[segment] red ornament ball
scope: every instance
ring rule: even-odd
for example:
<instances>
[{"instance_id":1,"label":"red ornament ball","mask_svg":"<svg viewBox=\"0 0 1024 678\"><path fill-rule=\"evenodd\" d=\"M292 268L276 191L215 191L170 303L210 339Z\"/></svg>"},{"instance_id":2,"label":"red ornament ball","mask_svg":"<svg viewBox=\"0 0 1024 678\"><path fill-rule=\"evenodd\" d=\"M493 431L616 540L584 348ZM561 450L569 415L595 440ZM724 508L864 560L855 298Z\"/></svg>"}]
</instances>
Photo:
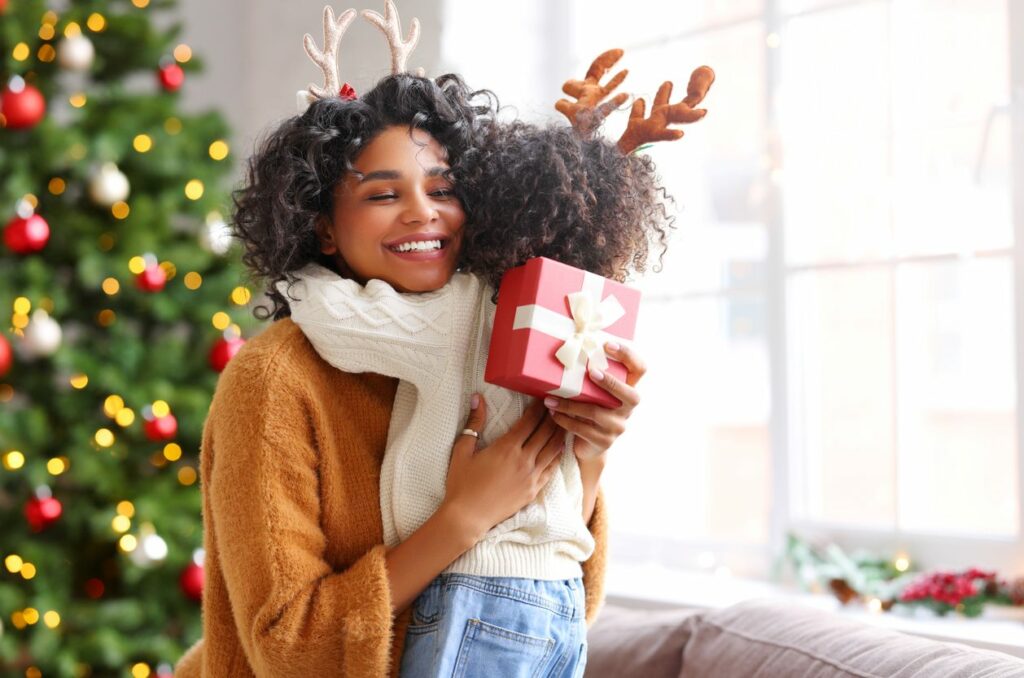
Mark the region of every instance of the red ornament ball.
<instances>
[{"instance_id":1,"label":"red ornament ball","mask_svg":"<svg viewBox=\"0 0 1024 678\"><path fill-rule=\"evenodd\" d=\"M191 563L182 570L179 580L180 587L184 595L188 598L195 601L201 601L204 582L204 571L203 567L194 563Z\"/></svg>"},{"instance_id":2,"label":"red ornament ball","mask_svg":"<svg viewBox=\"0 0 1024 678\"><path fill-rule=\"evenodd\" d=\"M0 0L0 14L2 14L6 11L7 5L7 0Z\"/></svg>"},{"instance_id":3,"label":"red ornament ball","mask_svg":"<svg viewBox=\"0 0 1024 678\"><path fill-rule=\"evenodd\" d=\"M4 230L4 241L7 248L16 254L25 255L41 251L47 244L50 234L50 228L45 219L37 214L33 214L27 218L16 217L9 221Z\"/></svg>"},{"instance_id":4,"label":"red ornament ball","mask_svg":"<svg viewBox=\"0 0 1024 678\"><path fill-rule=\"evenodd\" d=\"M1 333L0 335L0 377L4 377L10 369L13 363L13 355L10 343Z\"/></svg>"},{"instance_id":5,"label":"red ornament ball","mask_svg":"<svg viewBox=\"0 0 1024 678\"><path fill-rule=\"evenodd\" d=\"M95 578L91 578L85 582L85 592L88 597L94 599L98 599L102 597L105 591L105 586L102 580Z\"/></svg>"},{"instance_id":6,"label":"red ornament ball","mask_svg":"<svg viewBox=\"0 0 1024 678\"><path fill-rule=\"evenodd\" d=\"M58 500L52 497L44 497L42 498L34 497L25 504L24 513L27 521L32 531L39 532L45 529L58 520L62 513L62 505Z\"/></svg>"},{"instance_id":7,"label":"red ornament ball","mask_svg":"<svg viewBox=\"0 0 1024 678\"><path fill-rule=\"evenodd\" d=\"M162 88L168 92L175 92L184 84L185 74L182 68L175 62L160 68L158 74L158 79Z\"/></svg>"},{"instance_id":8,"label":"red ornament ball","mask_svg":"<svg viewBox=\"0 0 1024 678\"><path fill-rule=\"evenodd\" d=\"M33 127L44 117L46 109L46 102L40 91L32 85L26 83L20 91L12 90L8 85L0 96L0 111L5 119L5 127L12 129L25 129Z\"/></svg>"},{"instance_id":9,"label":"red ornament ball","mask_svg":"<svg viewBox=\"0 0 1024 678\"><path fill-rule=\"evenodd\" d=\"M226 367L228 363L241 348L245 344L245 340L239 337L223 338L217 340L214 344L209 355L209 364L218 373L223 371Z\"/></svg>"},{"instance_id":10,"label":"red ornament ball","mask_svg":"<svg viewBox=\"0 0 1024 678\"><path fill-rule=\"evenodd\" d=\"M146 420L143 427L145 434L149 440L156 442L172 439L176 436L178 427L176 418L170 413L164 416Z\"/></svg>"},{"instance_id":11,"label":"red ornament ball","mask_svg":"<svg viewBox=\"0 0 1024 678\"><path fill-rule=\"evenodd\" d=\"M135 276L136 286L141 290L147 292L160 292L164 287L167 280L167 275L163 268L156 264L145 267L147 268Z\"/></svg>"}]
</instances>

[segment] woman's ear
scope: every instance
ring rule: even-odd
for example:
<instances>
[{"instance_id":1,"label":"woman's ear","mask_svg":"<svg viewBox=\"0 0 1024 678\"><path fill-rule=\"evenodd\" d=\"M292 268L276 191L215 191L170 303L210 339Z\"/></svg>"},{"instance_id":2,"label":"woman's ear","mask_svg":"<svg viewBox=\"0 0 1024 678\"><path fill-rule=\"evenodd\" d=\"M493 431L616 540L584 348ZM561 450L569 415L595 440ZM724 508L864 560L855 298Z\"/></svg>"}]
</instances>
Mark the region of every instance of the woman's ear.
<instances>
[{"instance_id":1,"label":"woman's ear","mask_svg":"<svg viewBox=\"0 0 1024 678\"><path fill-rule=\"evenodd\" d=\"M320 245L320 251L326 255L333 255L339 251L333 237L328 219L324 215L320 215L316 220L315 229Z\"/></svg>"}]
</instances>

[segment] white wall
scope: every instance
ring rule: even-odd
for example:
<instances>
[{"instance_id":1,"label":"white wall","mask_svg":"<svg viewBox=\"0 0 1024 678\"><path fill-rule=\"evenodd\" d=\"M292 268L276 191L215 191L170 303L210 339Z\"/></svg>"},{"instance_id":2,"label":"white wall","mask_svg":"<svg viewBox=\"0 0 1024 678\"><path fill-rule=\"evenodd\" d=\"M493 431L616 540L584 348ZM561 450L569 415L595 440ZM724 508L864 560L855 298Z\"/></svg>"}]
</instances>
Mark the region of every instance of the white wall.
<instances>
[{"instance_id":1,"label":"white wall","mask_svg":"<svg viewBox=\"0 0 1024 678\"><path fill-rule=\"evenodd\" d=\"M189 80L184 90L184 104L189 111L215 107L225 114L233 128L233 154L236 164L249 155L256 137L283 119L296 113L295 93L310 83L323 84L322 73L305 53L302 42L304 33L310 33L319 45L323 43L322 20L324 0L215 0L181 0L180 17L185 24L182 38L205 63L205 72ZM340 81L352 84L358 92L366 91L376 80L390 72L390 57L385 37L372 25L360 16L351 24L342 40L339 52ZM410 70L423 66L428 75L437 75L440 51L442 0L400 0L399 7L405 35L412 17L417 17L421 23L420 40L408 63ZM384 13L384 1L372 0L356 6L357 11L367 8ZM348 6L332 4L338 13Z\"/></svg>"},{"instance_id":2,"label":"white wall","mask_svg":"<svg viewBox=\"0 0 1024 678\"><path fill-rule=\"evenodd\" d=\"M554 102L562 97L561 86L567 77L583 78L587 68L573 63L576 52L576 26L573 20L576 4L583 0L520 0L514 3L482 2L478 0L444 0L441 69L461 73L471 87L492 89L503 106L513 105L517 116L533 121L561 117L554 109Z\"/></svg>"}]
</instances>

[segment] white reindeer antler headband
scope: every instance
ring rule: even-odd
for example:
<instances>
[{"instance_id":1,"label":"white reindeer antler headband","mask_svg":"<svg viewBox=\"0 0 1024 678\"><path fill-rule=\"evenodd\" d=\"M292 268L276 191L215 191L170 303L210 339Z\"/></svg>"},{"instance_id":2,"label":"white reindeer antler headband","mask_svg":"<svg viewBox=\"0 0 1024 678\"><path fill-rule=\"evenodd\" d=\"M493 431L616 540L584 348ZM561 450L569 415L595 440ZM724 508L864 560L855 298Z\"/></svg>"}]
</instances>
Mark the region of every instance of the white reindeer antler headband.
<instances>
[{"instance_id":1,"label":"white reindeer antler headband","mask_svg":"<svg viewBox=\"0 0 1024 678\"><path fill-rule=\"evenodd\" d=\"M324 75L324 85L320 87L311 83L309 89L297 92L297 105L300 115L314 100L335 97L350 100L357 98L355 91L348 83L340 84L337 67L337 50L342 36L356 15L356 10L349 8L335 19L334 10L327 5L324 9L324 47L320 50L310 34L305 34L303 42L306 53L315 64L320 67ZM419 21L415 17L411 20L407 39L401 38L401 24L393 0L385 0L385 16L371 10L363 10L362 15L382 32L388 42L392 58L392 74L405 72L407 58L415 48L419 38ZM418 68L416 75L423 77L424 69Z\"/></svg>"}]
</instances>

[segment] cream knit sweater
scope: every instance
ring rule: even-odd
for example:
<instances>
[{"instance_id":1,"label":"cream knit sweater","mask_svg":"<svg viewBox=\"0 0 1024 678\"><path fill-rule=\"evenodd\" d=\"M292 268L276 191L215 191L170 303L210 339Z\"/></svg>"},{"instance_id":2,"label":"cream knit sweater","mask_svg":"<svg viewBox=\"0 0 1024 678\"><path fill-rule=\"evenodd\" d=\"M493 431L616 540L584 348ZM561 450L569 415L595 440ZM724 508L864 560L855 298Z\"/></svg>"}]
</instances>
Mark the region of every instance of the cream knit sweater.
<instances>
[{"instance_id":1,"label":"cream knit sweater","mask_svg":"<svg viewBox=\"0 0 1024 678\"><path fill-rule=\"evenodd\" d=\"M401 294L377 278L363 286L316 264L301 270L296 284L279 283L278 289L288 297L292 318L323 359L346 372L369 372L399 378L379 483L385 545L393 546L406 539L436 511L444 497L451 447L469 415L469 394L479 391L488 403L487 421L479 439L482 448L504 434L526 409L530 397L483 382L495 307L490 301L492 289L476 276L457 272L441 290L416 294ZM582 518L582 484L570 434L560 466L534 502L492 529L485 538L444 570L481 576L561 579L581 576L581 563L591 555L595 543Z\"/></svg>"}]
</instances>

